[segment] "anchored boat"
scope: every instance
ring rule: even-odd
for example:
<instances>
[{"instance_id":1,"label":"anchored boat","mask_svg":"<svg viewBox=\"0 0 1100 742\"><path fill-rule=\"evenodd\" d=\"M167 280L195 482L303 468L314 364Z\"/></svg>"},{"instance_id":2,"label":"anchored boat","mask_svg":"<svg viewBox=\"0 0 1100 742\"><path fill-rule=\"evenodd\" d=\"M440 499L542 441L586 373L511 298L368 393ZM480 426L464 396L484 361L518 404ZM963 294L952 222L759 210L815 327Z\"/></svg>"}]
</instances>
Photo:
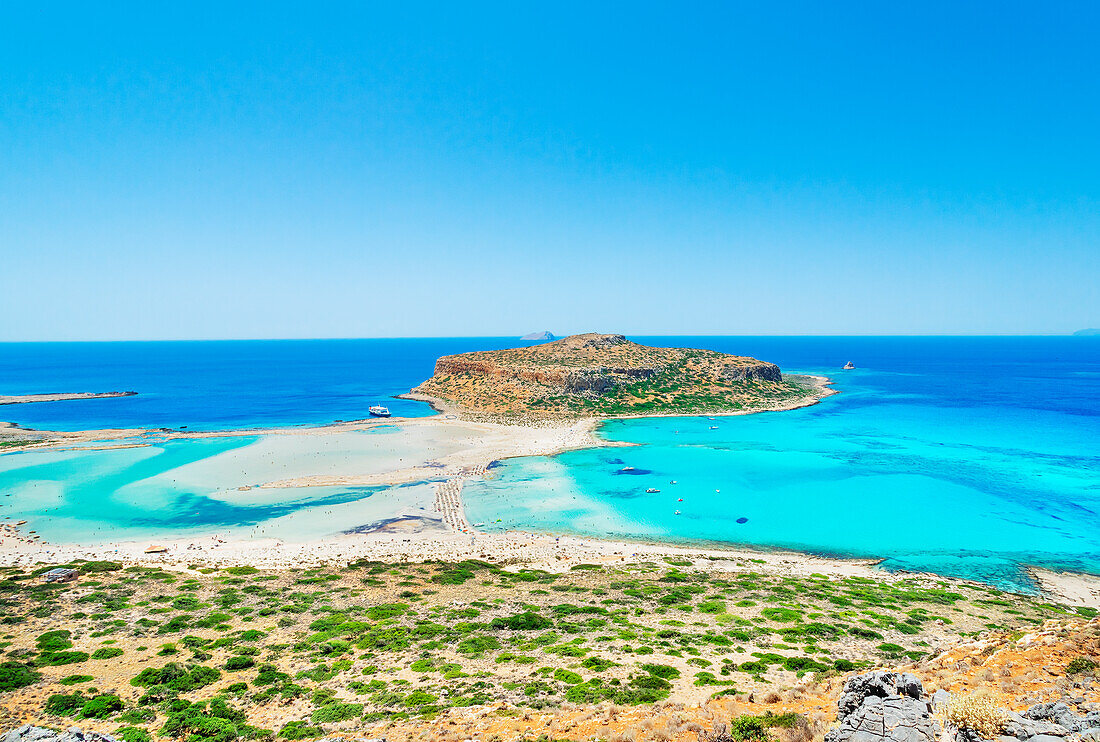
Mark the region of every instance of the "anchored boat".
<instances>
[{"instance_id":1,"label":"anchored boat","mask_svg":"<svg viewBox=\"0 0 1100 742\"><path fill-rule=\"evenodd\" d=\"M378 417L390 417L391 413L386 406L376 405L369 407L369 412L371 416Z\"/></svg>"}]
</instances>

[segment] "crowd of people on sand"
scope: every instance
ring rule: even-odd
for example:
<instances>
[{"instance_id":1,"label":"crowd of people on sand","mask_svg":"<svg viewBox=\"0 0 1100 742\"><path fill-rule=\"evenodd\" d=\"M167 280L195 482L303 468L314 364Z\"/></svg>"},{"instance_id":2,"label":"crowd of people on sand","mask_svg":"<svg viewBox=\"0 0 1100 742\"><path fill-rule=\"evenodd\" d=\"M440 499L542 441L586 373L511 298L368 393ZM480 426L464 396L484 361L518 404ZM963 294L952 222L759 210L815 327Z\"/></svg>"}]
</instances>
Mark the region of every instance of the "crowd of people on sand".
<instances>
[{"instance_id":1,"label":"crowd of people on sand","mask_svg":"<svg viewBox=\"0 0 1100 742\"><path fill-rule=\"evenodd\" d=\"M444 524L456 532L473 534L474 530L466 519L461 501L461 495L464 479L473 476L482 476L487 468L483 465L465 468L459 472L458 476L452 477L437 485L435 499L435 510L441 514Z\"/></svg>"}]
</instances>

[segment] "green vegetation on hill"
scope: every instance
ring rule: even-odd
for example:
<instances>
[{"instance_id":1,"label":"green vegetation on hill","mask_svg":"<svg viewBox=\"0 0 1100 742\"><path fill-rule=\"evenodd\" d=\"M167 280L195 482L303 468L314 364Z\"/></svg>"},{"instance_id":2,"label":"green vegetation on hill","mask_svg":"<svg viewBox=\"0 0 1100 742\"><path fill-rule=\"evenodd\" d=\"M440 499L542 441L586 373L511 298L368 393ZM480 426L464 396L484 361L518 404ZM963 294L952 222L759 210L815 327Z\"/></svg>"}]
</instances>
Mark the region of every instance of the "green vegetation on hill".
<instances>
[{"instance_id":1,"label":"green vegetation on hill","mask_svg":"<svg viewBox=\"0 0 1100 742\"><path fill-rule=\"evenodd\" d=\"M586 334L526 348L474 352L439 358L434 376L413 390L457 406L466 413L481 415L553 417L726 413L790 408L814 401L822 395L821 387L783 377L778 366L754 359L706 350L649 347L630 342L621 336Z\"/></svg>"},{"instance_id":2,"label":"green vegetation on hill","mask_svg":"<svg viewBox=\"0 0 1100 742\"><path fill-rule=\"evenodd\" d=\"M749 560L736 572L714 571L679 558L663 563L581 565L562 575L528 569L508 570L481 561L396 565L360 561L343 567L286 571L194 570L182 573L103 562L70 565L83 571L77 583L46 584L34 572L0 570L4 658L0 658L0 692L42 698L40 722L59 727L74 719L98 719L129 742L166 738L233 740L278 737L290 740L316 738L334 729L434 717L448 709L502 702L533 709L607 701L627 705L746 692L813 676L820 678L880 663L924 657L945 625L960 634L1032 627L1047 617L1074 615L1063 608L1033 599L947 582L782 577L754 572Z\"/></svg>"}]
</instances>

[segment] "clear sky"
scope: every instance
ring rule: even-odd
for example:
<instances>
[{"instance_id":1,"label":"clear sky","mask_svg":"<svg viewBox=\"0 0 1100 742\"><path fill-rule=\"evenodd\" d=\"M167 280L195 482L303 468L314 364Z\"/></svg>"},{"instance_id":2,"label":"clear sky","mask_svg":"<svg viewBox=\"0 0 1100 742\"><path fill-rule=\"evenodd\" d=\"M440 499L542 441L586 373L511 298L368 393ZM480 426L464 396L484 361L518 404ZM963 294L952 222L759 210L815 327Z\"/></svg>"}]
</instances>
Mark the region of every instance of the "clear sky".
<instances>
[{"instance_id":1,"label":"clear sky","mask_svg":"<svg viewBox=\"0 0 1100 742\"><path fill-rule=\"evenodd\" d=\"M536 3L161 3L0 3L0 340L519 335L532 330L683 334L1062 333L1100 324L1100 5L1094 2Z\"/></svg>"}]
</instances>

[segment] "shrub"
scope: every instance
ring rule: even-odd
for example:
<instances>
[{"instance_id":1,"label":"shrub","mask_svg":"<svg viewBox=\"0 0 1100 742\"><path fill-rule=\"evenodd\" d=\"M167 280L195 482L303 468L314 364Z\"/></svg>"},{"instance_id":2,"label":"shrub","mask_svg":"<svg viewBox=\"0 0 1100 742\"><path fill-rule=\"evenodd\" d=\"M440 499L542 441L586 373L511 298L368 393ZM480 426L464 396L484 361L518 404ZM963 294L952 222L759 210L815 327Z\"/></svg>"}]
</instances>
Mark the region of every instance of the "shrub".
<instances>
[{"instance_id":1,"label":"shrub","mask_svg":"<svg viewBox=\"0 0 1100 742\"><path fill-rule=\"evenodd\" d=\"M402 603L392 603L390 604L383 604L369 608L367 614L369 618L376 621L394 617L401 615L408 611L409 605Z\"/></svg>"},{"instance_id":2,"label":"shrub","mask_svg":"<svg viewBox=\"0 0 1100 742\"><path fill-rule=\"evenodd\" d=\"M405 706L413 707L422 706L426 704L433 703L437 697L422 690L415 690L408 695L402 702Z\"/></svg>"},{"instance_id":3,"label":"shrub","mask_svg":"<svg viewBox=\"0 0 1100 742\"><path fill-rule=\"evenodd\" d=\"M615 665L616 663L600 657L594 656L590 656L582 661L581 665L587 669L597 672L602 672Z\"/></svg>"},{"instance_id":4,"label":"shrub","mask_svg":"<svg viewBox=\"0 0 1100 742\"><path fill-rule=\"evenodd\" d=\"M83 564L79 567L79 572L87 574L100 573L118 571L122 569L121 563L110 561L90 561Z\"/></svg>"},{"instance_id":5,"label":"shrub","mask_svg":"<svg viewBox=\"0 0 1100 742\"><path fill-rule=\"evenodd\" d=\"M43 633L36 638L36 646L42 653L51 653L69 649L74 645L70 640L71 636L71 632L64 630L56 630Z\"/></svg>"},{"instance_id":6,"label":"shrub","mask_svg":"<svg viewBox=\"0 0 1100 742\"><path fill-rule=\"evenodd\" d=\"M656 664L642 664L641 669L651 675L660 678L668 680L678 678L681 674L679 670L671 666Z\"/></svg>"},{"instance_id":7,"label":"shrub","mask_svg":"<svg viewBox=\"0 0 1100 742\"><path fill-rule=\"evenodd\" d=\"M554 671L553 678L568 685L574 685L582 682L583 677L576 673L563 668L559 668Z\"/></svg>"},{"instance_id":8,"label":"shrub","mask_svg":"<svg viewBox=\"0 0 1100 742\"><path fill-rule=\"evenodd\" d=\"M254 666L255 662L251 657L242 655L237 655L229 658L224 666L227 671L237 671L247 669Z\"/></svg>"},{"instance_id":9,"label":"shrub","mask_svg":"<svg viewBox=\"0 0 1100 742\"><path fill-rule=\"evenodd\" d=\"M1087 657L1076 657L1069 662L1065 669L1066 674L1069 675L1090 672L1096 669L1097 662Z\"/></svg>"},{"instance_id":10,"label":"shrub","mask_svg":"<svg viewBox=\"0 0 1100 742\"><path fill-rule=\"evenodd\" d=\"M551 627L552 623L549 619L533 611L528 611L512 616L493 619L489 625L494 628L504 628L512 630L516 630L529 631L546 629Z\"/></svg>"},{"instance_id":11,"label":"shrub","mask_svg":"<svg viewBox=\"0 0 1100 742\"><path fill-rule=\"evenodd\" d=\"M229 574L239 576L243 576L256 574L259 570L255 567L245 565L247 566L240 566L228 567L223 571Z\"/></svg>"},{"instance_id":12,"label":"shrub","mask_svg":"<svg viewBox=\"0 0 1100 742\"><path fill-rule=\"evenodd\" d=\"M41 674L28 666L17 662L9 661L0 664L0 692L14 690L32 684L41 678Z\"/></svg>"},{"instance_id":13,"label":"shrub","mask_svg":"<svg viewBox=\"0 0 1100 742\"><path fill-rule=\"evenodd\" d=\"M166 686L172 690L180 692L187 692L210 684L218 680L221 674L216 669L200 665L186 668L177 663L170 663L161 668L146 668L137 676L130 681L132 685L139 687Z\"/></svg>"},{"instance_id":14,"label":"shrub","mask_svg":"<svg viewBox=\"0 0 1100 742\"><path fill-rule=\"evenodd\" d=\"M45 705L45 711L50 714L62 716L71 716L81 709L88 700L80 691L70 694L54 694L49 697Z\"/></svg>"},{"instance_id":15,"label":"shrub","mask_svg":"<svg viewBox=\"0 0 1100 742\"><path fill-rule=\"evenodd\" d=\"M304 721L291 721L284 725L280 731L278 736L288 740L298 740L323 736L324 730L318 726L311 726Z\"/></svg>"},{"instance_id":16,"label":"shrub","mask_svg":"<svg viewBox=\"0 0 1100 742\"><path fill-rule=\"evenodd\" d=\"M360 715L363 710L363 705L341 702L331 702L315 710L312 715L312 721L316 723L333 723L343 721Z\"/></svg>"},{"instance_id":17,"label":"shrub","mask_svg":"<svg viewBox=\"0 0 1100 742\"><path fill-rule=\"evenodd\" d=\"M984 691L978 691L969 695L952 698L944 709L944 725L971 731L985 739L992 739L999 735L1009 719L1007 712L997 698L991 693Z\"/></svg>"},{"instance_id":18,"label":"shrub","mask_svg":"<svg viewBox=\"0 0 1100 742\"><path fill-rule=\"evenodd\" d=\"M118 729L118 736L125 742L151 742L151 737L148 731L139 727L129 726L125 726Z\"/></svg>"},{"instance_id":19,"label":"shrub","mask_svg":"<svg viewBox=\"0 0 1100 742\"><path fill-rule=\"evenodd\" d=\"M748 715L742 715L732 719L730 726L730 737L738 742L767 742L771 738L764 720L759 717Z\"/></svg>"},{"instance_id":20,"label":"shrub","mask_svg":"<svg viewBox=\"0 0 1100 742\"><path fill-rule=\"evenodd\" d=\"M104 719L117 712L123 708L123 702L117 695L109 694L103 694L93 698L83 705L80 712L80 716L84 718Z\"/></svg>"},{"instance_id":21,"label":"shrub","mask_svg":"<svg viewBox=\"0 0 1100 742\"><path fill-rule=\"evenodd\" d=\"M475 655L480 654L486 651L500 649L500 643L495 637L489 636L473 636L459 642L456 648L459 653Z\"/></svg>"},{"instance_id":22,"label":"shrub","mask_svg":"<svg viewBox=\"0 0 1100 742\"><path fill-rule=\"evenodd\" d=\"M62 651L60 652L45 652L35 661L42 666L59 666L83 662L89 659L89 653L81 651Z\"/></svg>"},{"instance_id":23,"label":"shrub","mask_svg":"<svg viewBox=\"0 0 1100 742\"><path fill-rule=\"evenodd\" d=\"M122 649L115 647L104 647L94 651L91 655L91 659L99 660L102 659L109 659L123 655L125 653Z\"/></svg>"}]
</instances>

